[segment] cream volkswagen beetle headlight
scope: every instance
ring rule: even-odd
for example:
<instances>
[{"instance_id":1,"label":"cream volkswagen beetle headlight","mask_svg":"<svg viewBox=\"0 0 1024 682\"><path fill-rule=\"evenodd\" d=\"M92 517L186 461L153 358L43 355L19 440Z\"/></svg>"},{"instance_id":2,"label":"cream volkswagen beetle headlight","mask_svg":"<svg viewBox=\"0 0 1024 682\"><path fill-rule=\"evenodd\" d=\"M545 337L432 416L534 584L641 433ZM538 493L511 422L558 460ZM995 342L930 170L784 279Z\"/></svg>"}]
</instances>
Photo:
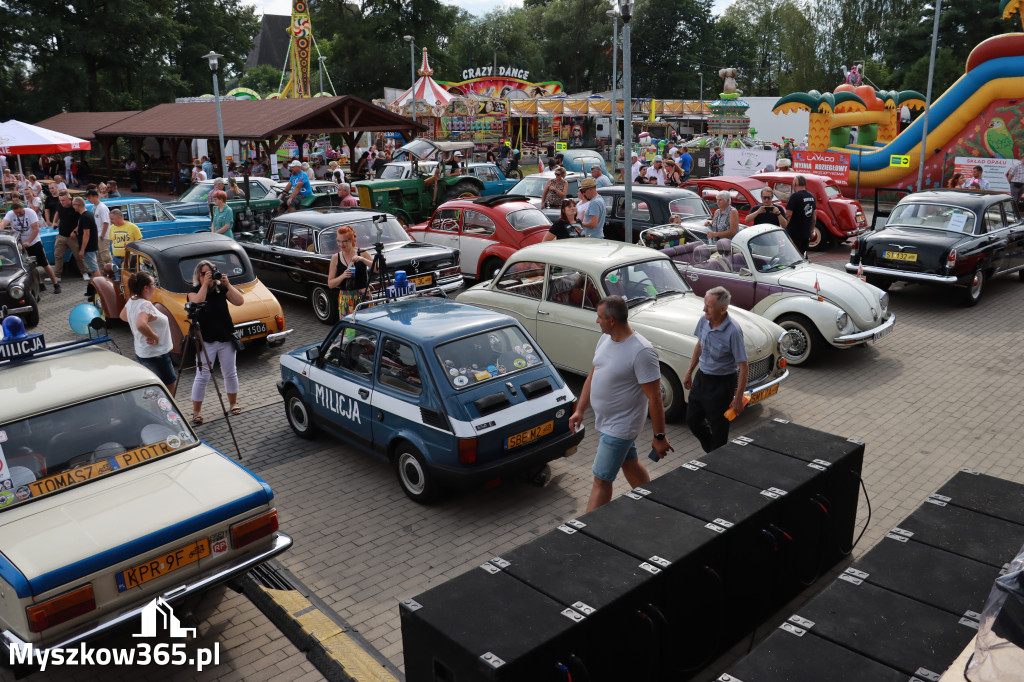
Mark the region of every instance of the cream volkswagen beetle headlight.
<instances>
[{"instance_id":1,"label":"cream volkswagen beetle headlight","mask_svg":"<svg viewBox=\"0 0 1024 682\"><path fill-rule=\"evenodd\" d=\"M849 315L844 311L840 311L836 317L836 325L838 330L841 331L846 328L849 322Z\"/></svg>"},{"instance_id":2,"label":"cream volkswagen beetle headlight","mask_svg":"<svg viewBox=\"0 0 1024 682\"><path fill-rule=\"evenodd\" d=\"M888 312L889 302L889 296L888 292L882 292L879 297L880 310L882 317L886 316Z\"/></svg>"}]
</instances>

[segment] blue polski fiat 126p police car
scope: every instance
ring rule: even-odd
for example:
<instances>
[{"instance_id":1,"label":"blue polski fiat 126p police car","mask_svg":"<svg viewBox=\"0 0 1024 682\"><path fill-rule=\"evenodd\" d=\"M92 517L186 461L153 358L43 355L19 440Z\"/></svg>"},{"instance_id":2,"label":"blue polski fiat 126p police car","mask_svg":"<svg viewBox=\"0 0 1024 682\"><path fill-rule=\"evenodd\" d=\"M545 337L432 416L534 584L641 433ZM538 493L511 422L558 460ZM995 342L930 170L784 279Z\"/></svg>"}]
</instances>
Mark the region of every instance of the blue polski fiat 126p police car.
<instances>
[{"instance_id":1,"label":"blue polski fiat 126p police car","mask_svg":"<svg viewBox=\"0 0 1024 682\"><path fill-rule=\"evenodd\" d=\"M553 459L574 453L584 431L572 432L568 423L576 398L524 328L515 319L503 314L446 299L421 298L397 301L359 310L340 321L321 343L300 348L281 357L282 379L277 386L285 399L287 418L296 435L311 439L320 429L392 462L404 492L416 502L433 501L444 487L473 487L504 475L537 469Z\"/></svg>"}]
</instances>

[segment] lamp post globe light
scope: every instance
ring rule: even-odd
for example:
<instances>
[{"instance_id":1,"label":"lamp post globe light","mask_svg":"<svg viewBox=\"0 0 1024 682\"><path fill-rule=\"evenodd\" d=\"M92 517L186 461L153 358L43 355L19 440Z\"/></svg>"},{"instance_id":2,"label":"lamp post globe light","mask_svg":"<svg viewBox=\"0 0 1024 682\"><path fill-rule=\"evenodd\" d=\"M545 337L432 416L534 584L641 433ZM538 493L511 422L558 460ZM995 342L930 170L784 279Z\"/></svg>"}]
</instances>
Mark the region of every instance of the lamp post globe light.
<instances>
[{"instance_id":1,"label":"lamp post globe light","mask_svg":"<svg viewBox=\"0 0 1024 682\"><path fill-rule=\"evenodd\" d=\"M417 119L415 88L415 52L414 37L411 35L406 35L402 38L410 44L411 83L411 87L410 91L412 96L413 110L413 116L412 116L414 123Z\"/></svg>"},{"instance_id":2,"label":"lamp post globe light","mask_svg":"<svg viewBox=\"0 0 1024 682\"><path fill-rule=\"evenodd\" d=\"M227 165L224 139L218 78L217 73L219 64L218 59L224 56L211 51L202 57L207 59L212 75L218 130L219 148L219 152L222 169L222 177L227 177Z\"/></svg>"},{"instance_id":3,"label":"lamp post globe light","mask_svg":"<svg viewBox=\"0 0 1024 682\"><path fill-rule=\"evenodd\" d=\"M618 23L619 13L617 7L606 11L607 16L613 18L613 48L612 52L613 66L611 93L611 130L610 137L612 154L611 152L611 173L613 182L617 160L615 154L616 146L617 128L616 99L617 77Z\"/></svg>"},{"instance_id":4,"label":"lamp post globe light","mask_svg":"<svg viewBox=\"0 0 1024 682\"><path fill-rule=\"evenodd\" d=\"M631 59L630 24L634 0L618 0L619 13L623 21L622 38L623 51L624 121L623 137L624 141L624 150L623 154L624 164L623 176L624 184L624 204L626 208L625 214L624 241L628 243L632 241L632 214L630 208L632 204L632 177L631 166L632 144L632 108L631 85Z\"/></svg>"}]
</instances>

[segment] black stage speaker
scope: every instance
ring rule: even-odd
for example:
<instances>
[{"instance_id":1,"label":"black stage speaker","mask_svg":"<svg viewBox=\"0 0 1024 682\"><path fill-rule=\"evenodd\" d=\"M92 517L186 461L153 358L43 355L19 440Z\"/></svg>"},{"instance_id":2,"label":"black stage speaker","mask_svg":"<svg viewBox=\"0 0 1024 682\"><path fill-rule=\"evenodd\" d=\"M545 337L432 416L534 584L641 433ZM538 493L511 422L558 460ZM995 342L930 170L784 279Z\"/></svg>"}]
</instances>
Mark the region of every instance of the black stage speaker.
<instances>
[{"instance_id":1,"label":"black stage speaker","mask_svg":"<svg viewBox=\"0 0 1024 682\"><path fill-rule=\"evenodd\" d=\"M990 565L935 548L911 539L905 542L886 537L849 568L840 578L851 582L862 580L957 615L978 621L994 580L999 576L1000 570Z\"/></svg>"},{"instance_id":2,"label":"black stage speaker","mask_svg":"<svg viewBox=\"0 0 1024 682\"><path fill-rule=\"evenodd\" d=\"M1024 542L1024 526L948 504L938 499L931 498L885 536L891 539L910 539L1002 569L1018 552Z\"/></svg>"},{"instance_id":3,"label":"black stage speaker","mask_svg":"<svg viewBox=\"0 0 1024 682\"><path fill-rule=\"evenodd\" d=\"M563 524L556 529L491 560L493 564L522 583L584 616L578 628L589 644L583 655L589 663L589 679L615 681L627 679L645 679L659 664L664 643L658 635L658 614L663 612L664 578L661 567L627 554Z\"/></svg>"},{"instance_id":4,"label":"black stage speaker","mask_svg":"<svg viewBox=\"0 0 1024 682\"><path fill-rule=\"evenodd\" d=\"M787 621L790 627L804 631L806 635L821 637L904 673L925 680L938 680L940 675L959 654L977 632L977 623L866 582L856 584L843 580L837 580Z\"/></svg>"},{"instance_id":5,"label":"black stage speaker","mask_svg":"<svg viewBox=\"0 0 1024 682\"><path fill-rule=\"evenodd\" d=\"M1024 485L980 473L967 469L962 469L931 497L936 500L1015 523L1024 526Z\"/></svg>"},{"instance_id":6,"label":"black stage speaker","mask_svg":"<svg viewBox=\"0 0 1024 682\"><path fill-rule=\"evenodd\" d=\"M567 679L562 667L574 675L586 665L579 656L583 645L572 633L582 616L502 572L491 564L485 564L401 603L400 607L406 679L410 682L453 682L542 680L546 682L563 682Z\"/></svg>"},{"instance_id":7,"label":"black stage speaker","mask_svg":"<svg viewBox=\"0 0 1024 682\"><path fill-rule=\"evenodd\" d=\"M734 640L728 634L733 619L726 604L727 588L722 576L727 554L725 538L702 521L644 498L635 492L629 492L594 511L566 522L566 526L661 569L661 593L658 597L659 613L650 612L658 626L656 631L661 643L662 667L677 679L701 668L717 655L729 648Z\"/></svg>"},{"instance_id":8,"label":"black stage speaker","mask_svg":"<svg viewBox=\"0 0 1024 682\"><path fill-rule=\"evenodd\" d=\"M836 562L851 551L857 511L857 507L864 452L864 443L853 439L845 438L795 424L786 420L773 419L736 440L747 440L762 448L770 450L810 463L827 468L826 480L827 488L823 494L834 528Z\"/></svg>"},{"instance_id":9,"label":"black stage speaker","mask_svg":"<svg viewBox=\"0 0 1024 682\"><path fill-rule=\"evenodd\" d=\"M717 678L718 682L908 682L908 675L822 638L807 634L803 629L786 622L748 655L731 666L728 671Z\"/></svg>"}]
</instances>

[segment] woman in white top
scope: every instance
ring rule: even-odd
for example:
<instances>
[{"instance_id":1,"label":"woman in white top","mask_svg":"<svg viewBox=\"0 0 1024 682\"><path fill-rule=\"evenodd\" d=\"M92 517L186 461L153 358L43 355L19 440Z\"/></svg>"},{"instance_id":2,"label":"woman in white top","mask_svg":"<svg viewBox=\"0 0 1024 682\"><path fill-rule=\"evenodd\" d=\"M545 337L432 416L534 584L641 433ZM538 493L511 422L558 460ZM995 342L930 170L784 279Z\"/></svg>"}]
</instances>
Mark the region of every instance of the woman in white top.
<instances>
[{"instance_id":1,"label":"woman in white top","mask_svg":"<svg viewBox=\"0 0 1024 682\"><path fill-rule=\"evenodd\" d=\"M128 288L132 295L121 311L120 318L129 324L134 338L137 360L156 374L173 395L177 378L171 357L172 341L168 318L155 307L152 301L155 290L154 278L146 272L140 272L129 277Z\"/></svg>"},{"instance_id":2,"label":"woman in white top","mask_svg":"<svg viewBox=\"0 0 1024 682\"><path fill-rule=\"evenodd\" d=\"M28 188L32 190L32 191L36 197L40 197L42 194L42 186L35 175L28 175Z\"/></svg>"},{"instance_id":3,"label":"woman in white top","mask_svg":"<svg viewBox=\"0 0 1024 682\"><path fill-rule=\"evenodd\" d=\"M28 208L30 208L38 214L36 215L43 215L43 203L41 198L29 187L24 190L25 204Z\"/></svg>"},{"instance_id":4,"label":"woman in white top","mask_svg":"<svg viewBox=\"0 0 1024 682\"><path fill-rule=\"evenodd\" d=\"M56 195L56 191L67 190L67 186L64 181L63 176L58 174L54 176L53 180L56 186L54 192Z\"/></svg>"}]
</instances>

